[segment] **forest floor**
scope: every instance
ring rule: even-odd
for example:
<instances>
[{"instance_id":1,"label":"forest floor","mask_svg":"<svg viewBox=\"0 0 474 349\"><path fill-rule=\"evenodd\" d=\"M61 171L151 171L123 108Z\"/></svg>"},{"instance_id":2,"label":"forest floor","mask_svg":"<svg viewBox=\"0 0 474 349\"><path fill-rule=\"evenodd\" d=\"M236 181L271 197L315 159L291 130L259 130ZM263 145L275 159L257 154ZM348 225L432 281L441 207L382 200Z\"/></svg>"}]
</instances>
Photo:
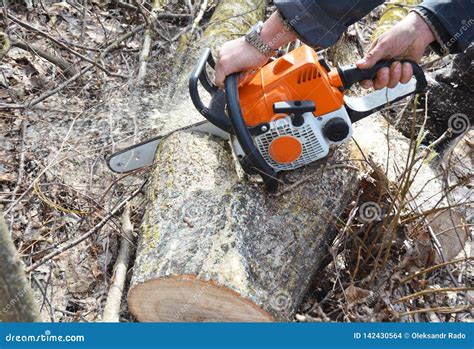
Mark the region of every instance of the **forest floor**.
<instances>
[{"instance_id":1,"label":"forest floor","mask_svg":"<svg viewBox=\"0 0 474 349\"><path fill-rule=\"evenodd\" d=\"M0 199L10 231L27 270L45 321L99 321L102 316L120 241L124 234L119 215L115 215L86 239L73 244L54 258L47 256L51 251L90 232L121 202L142 186L147 176L147 169L127 175L115 175L107 168L105 158L115 151L171 128L159 110L166 93L159 89L173 79L170 68L182 35L189 32L201 2L172 1L161 10L159 20L149 25L152 31L146 78L137 78L144 38L142 26L148 26L150 5L146 0L138 9L136 1L88 1L40 1L28 6L28 2L8 5L1 14L0 31L8 34L12 43L9 52L1 58L0 77ZM466 239L444 260L438 256L428 227L421 218L400 226L391 241L390 254L374 279L375 258L364 258L364 248L369 245L373 252L384 242L370 237L379 234L383 223L364 220L356 213L363 196L384 198L380 204L383 211L390 205L389 194L384 192L386 179L371 171L362 182L360 194L346 213L327 264L315 281L294 321L472 321L472 282L474 278L472 240ZM346 34L344 40L359 41L365 48L384 7L375 11ZM131 220L137 232L140 224L145 196L140 194L132 199ZM202 23L206 22L214 10L216 2L209 2ZM120 321L133 321L124 302ZM364 232L365 239L351 239L348 230ZM386 115L396 115L404 106L397 106ZM50 53L54 58L52 63L43 53ZM424 290L431 290L421 295L415 294ZM440 61L435 69L448 61Z\"/></svg>"}]
</instances>

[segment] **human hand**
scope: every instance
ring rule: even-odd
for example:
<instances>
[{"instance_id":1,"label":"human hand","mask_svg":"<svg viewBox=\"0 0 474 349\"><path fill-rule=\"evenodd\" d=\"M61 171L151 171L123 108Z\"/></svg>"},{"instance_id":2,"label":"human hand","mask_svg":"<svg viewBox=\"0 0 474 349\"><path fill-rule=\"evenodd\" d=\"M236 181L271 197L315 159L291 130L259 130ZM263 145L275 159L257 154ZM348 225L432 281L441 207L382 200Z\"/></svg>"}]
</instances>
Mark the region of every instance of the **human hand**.
<instances>
[{"instance_id":1,"label":"human hand","mask_svg":"<svg viewBox=\"0 0 474 349\"><path fill-rule=\"evenodd\" d=\"M247 71L259 68L265 64L269 58L261 53L254 47L250 44L246 42L244 37L227 42L220 48L216 64L215 84L220 88L224 88L224 81L226 76L238 72ZM274 51L280 47L296 39L296 36L287 28L284 25L277 13L275 11L264 24L260 36L264 42L268 44Z\"/></svg>"},{"instance_id":2,"label":"human hand","mask_svg":"<svg viewBox=\"0 0 474 349\"><path fill-rule=\"evenodd\" d=\"M435 40L434 34L422 18L414 12L411 12L401 21L374 41L365 57L356 63L357 67L361 69L368 69L375 65L375 63L382 59L402 58L412 60L419 63L428 45ZM413 75L413 70L411 65L407 63L394 62L390 67L380 69L374 81L370 80L361 81L360 85L365 88L370 88L381 89L385 87L393 88L399 83L408 83Z\"/></svg>"},{"instance_id":3,"label":"human hand","mask_svg":"<svg viewBox=\"0 0 474 349\"><path fill-rule=\"evenodd\" d=\"M261 67L267 62L269 58L261 53L255 48L253 46L246 42L244 37L243 37L227 42L219 49L216 65L215 83L219 88L224 88L224 81L226 76L235 73L255 69Z\"/></svg>"}]
</instances>

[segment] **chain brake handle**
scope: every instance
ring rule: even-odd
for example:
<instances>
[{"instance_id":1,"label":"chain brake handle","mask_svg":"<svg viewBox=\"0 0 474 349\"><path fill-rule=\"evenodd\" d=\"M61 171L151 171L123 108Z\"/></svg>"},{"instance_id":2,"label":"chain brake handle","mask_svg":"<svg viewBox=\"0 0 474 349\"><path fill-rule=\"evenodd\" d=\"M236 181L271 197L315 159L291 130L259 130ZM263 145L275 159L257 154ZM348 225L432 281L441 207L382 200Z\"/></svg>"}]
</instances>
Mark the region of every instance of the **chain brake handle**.
<instances>
[{"instance_id":1,"label":"chain brake handle","mask_svg":"<svg viewBox=\"0 0 474 349\"><path fill-rule=\"evenodd\" d=\"M404 59L399 60L393 59L389 60L382 60L376 63L372 68L366 69L359 69L354 64L346 66L338 67L338 73L341 78L343 85L346 90L351 88L354 84L366 80L373 80L376 76L378 71L385 67L389 68L395 62L399 61L401 64L408 63L412 66L413 72L413 78L406 84L399 84L393 88L385 88L361 97L354 97L344 96L347 111L353 123L362 119L385 107L389 103L393 103L411 95L424 92L427 86L427 81L423 70L415 61Z\"/></svg>"},{"instance_id":2,"label":"chain brake handle","mask_svg":"<svg viewBox=\"0 0 474 349\"><path fill-rule=\"evenodd\" d=\"M219 113L211 107L205 106L200 96L198 88L199 81L206 91L213 97L221 92L213 82L209 76L206 69L208 64L214 70L216 64L209 48L206 48L202 53L190 77L188 86L192 102L196 108L206 119L217 127L228 133L233 134L233 131L231 123L228 117L223 113Z\"/></svg>"}]
</instances>

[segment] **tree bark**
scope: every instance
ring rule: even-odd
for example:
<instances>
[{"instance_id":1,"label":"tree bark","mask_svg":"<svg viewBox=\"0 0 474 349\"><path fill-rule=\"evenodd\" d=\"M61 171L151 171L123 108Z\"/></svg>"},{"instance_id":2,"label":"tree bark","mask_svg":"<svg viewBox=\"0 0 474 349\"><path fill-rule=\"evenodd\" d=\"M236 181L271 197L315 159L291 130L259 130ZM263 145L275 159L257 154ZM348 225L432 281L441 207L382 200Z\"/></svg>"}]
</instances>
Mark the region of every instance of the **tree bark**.
<instances>
[{"instance_id":1,"label":"tree bark","mask_svg":"<svg viewBox=\"0 0 474 349\"><path fill-rule=\"evenodd\" d=\"M32 291L27 281L21 261L18 257L17 252L7 228L4 220L3 213L0 206L0 290L0 322L30 322L41 321Z\"/></svg>"},{"instance_id":2,"label":"tree bark","mask_svg":"<svg viewBox=\"0 0 474 349\"><path fill-rule=\"evenodd\" d=\"M243 181L238 175L228 145L223 141L204 134L182 132L165 139L160 146L148 190L149 201L142 226L128 299L129 311L140 321L284 321L292 318L317 271L327 254L327 247L333 242L339 218L356 189L358 172L348 159L354 157L350 148L342 147L328 158L299 170L280 175L283 184L278 195L268 195L259 183L249 180ZM181 120L181 125L197 118L197 113L191 103L184 88L198 53L205 47L215 47L224 41L243 34L249 26L263 17L263 3L256 1L221 1L200 41L189 43L189 48L183 56L188 64L181 64L170 102L164 108L173 120Z\"/></svg>"}]
</instances>

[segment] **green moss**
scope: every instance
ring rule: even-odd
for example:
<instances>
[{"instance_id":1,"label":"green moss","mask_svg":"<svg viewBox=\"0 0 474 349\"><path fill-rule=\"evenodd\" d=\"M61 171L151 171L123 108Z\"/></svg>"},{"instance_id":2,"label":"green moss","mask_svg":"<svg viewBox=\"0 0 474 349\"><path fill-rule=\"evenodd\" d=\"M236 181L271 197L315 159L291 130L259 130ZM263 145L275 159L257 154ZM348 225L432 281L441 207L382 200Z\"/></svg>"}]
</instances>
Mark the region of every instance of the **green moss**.
<instances>
[{"instance_id":1,"label":"green moss","mask_svg":"<svg viewBox=\"0 0 474 349\"><path fill-rule=\"evenodd\" d=\"M160 238L160 234L159 229L155 226L157 225L153 225L146 223L145 222L142 226L142 236L143 242L146 244L142 247L147 250L154 250L158 246Z\"/></svg>"}]
</instances>

